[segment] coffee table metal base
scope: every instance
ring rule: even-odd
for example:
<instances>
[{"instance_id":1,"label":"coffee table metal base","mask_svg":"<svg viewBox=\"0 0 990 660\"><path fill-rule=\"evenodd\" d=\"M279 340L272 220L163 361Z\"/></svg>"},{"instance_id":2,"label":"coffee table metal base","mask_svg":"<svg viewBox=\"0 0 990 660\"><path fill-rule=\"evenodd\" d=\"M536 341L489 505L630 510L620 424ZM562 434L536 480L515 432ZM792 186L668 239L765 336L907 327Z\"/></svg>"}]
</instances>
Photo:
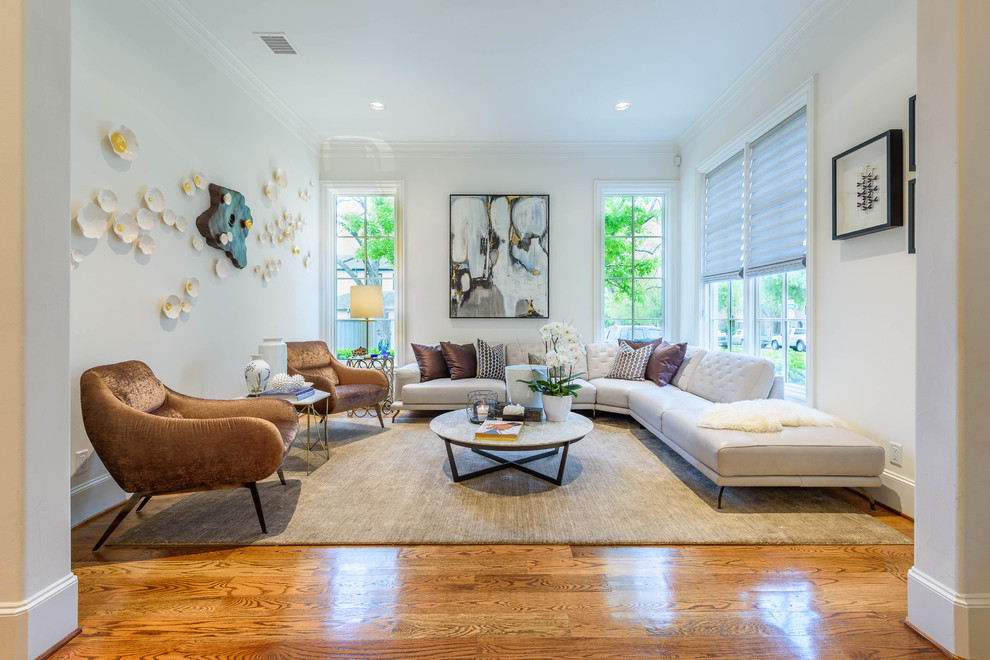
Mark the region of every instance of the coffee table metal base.
<instances>
[{"instance_id":1,"label":"coffee table metal base","mask_svg":"<svg viewBox=\"0 0 990 660\"><path fill-rule=\"evenodd\" d=\"M458 482L492 473L509 468L513 468L558 486L562 484L562 480L566 465L569 443L562 444L562 452L560 447L555 447L551 450L517 460L511 460L482 449L471 448L472 452L497 462L498 464L490 467L463 474L458 472L452 449L452 443L444 438L451 474L454 482ZM544 474L522 464L534 461L551 456L560 453L560 460L556 477Z\"/></svg>"}]
</instances>

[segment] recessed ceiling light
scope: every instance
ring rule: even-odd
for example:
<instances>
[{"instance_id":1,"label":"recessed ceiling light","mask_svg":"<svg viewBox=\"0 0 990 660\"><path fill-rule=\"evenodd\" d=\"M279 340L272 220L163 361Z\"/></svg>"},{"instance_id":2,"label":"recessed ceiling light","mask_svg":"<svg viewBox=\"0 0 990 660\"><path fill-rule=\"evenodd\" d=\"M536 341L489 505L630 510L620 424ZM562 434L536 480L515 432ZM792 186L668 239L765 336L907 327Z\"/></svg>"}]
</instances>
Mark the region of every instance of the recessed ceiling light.
<instances>
[{"instance_id":1,"label":"recessed ceiling light","mask_svg":"<svg viewBox=\"0 0 990 660\"><path fill-rule=\"evenodd\" d=\"M382 111L386 109L386 104L379 102L370 102L369 107L373 110L378 111Z\"/></svg>"},{"instance_id":2,"label":"recessed ceiling light","mask_svg":"<svg viewBox=\"0 0 990 660\"><path fill-rule=\"evenodd\" d=\"M614 109L618 111L623 111L629 109L632 105L628 102L619 102L614 105Z\"/></svg>"}]
</instances>

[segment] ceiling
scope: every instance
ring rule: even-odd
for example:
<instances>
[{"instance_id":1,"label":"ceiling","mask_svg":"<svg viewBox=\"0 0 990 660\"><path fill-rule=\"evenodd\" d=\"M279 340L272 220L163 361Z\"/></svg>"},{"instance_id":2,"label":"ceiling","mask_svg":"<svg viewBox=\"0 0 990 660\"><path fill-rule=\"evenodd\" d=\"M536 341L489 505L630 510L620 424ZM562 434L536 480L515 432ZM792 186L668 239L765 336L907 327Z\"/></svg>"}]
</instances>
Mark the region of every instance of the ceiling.
<instances>
[{"instance_id":1,"label":"ceiling","mask_svg":"<svg viewBox=\"0 0 990 660\"><path fill-rule=\"evenodd\" d=\"M324 138L370 138L391 141L628 141L676 140L814 0L284 0L277 2L254 0L173 0L193 17L307 124ZM282 32L299 55L274 55L256 33ZM378 113L368 107L371 101L384 102L388 108ZM612 107L622 100L633 105L622 113Z\"/></svg>"}]
</instances>

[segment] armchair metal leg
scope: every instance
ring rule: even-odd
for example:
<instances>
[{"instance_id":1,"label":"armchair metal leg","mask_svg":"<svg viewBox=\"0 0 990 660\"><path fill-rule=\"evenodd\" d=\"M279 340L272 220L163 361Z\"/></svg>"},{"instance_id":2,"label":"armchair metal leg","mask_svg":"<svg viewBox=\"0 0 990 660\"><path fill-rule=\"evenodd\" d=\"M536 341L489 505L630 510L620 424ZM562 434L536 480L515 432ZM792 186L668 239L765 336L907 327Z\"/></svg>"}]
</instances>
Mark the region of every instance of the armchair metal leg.
<instances>
[{"instance_id":1,"label":"armchair metal leg","mask_svg":"<svg viewBox=\"0 0 990 660\"><path fill-rule=\"evenodd\" d=\"M129 500L123 506L118 514L108 527L92 550L94 552L98 550L122 521L141 499L143 497L151 497L146 493L140 492L133 494Z\"/></svg>"},{"instance_id":2,"label":"armchair metal leg","mask_svg":"<svg viewBox=\"0 0 990 660\"><path fill-rule=\"evenodd\" d=\"M261 527L263 533L267 535L267 528L266 526L259 493L255 482L251 482L244 485L250 490L254 502Z\"/></svg>"},{"instance_id":3,"label":"armchair metal leg","mask_svg":"<svg viewBox=\"0 0 990 660\"><path fill-rule=\"evenodd\" d=\"M135 511L139 513L152 497L151 495L148 495L144 497L144 498L141 502L137 507Z\"/></svg>"},{"instance_id":4,"label":"armchair metal leg","mask_svg":"<svg viewBox=\"0 0 990 660\"><path fill-rule=\"evenodd\" d=\"M380 424L383 429L385 427L383 419L382 408L379 402L375 407Z\"/></svg>"},{"instance_id":5,"label":"armchair metal leg","mask_svg":"<svg viewBox=\"0 0 990 660\"><path fill-rule=\"evenodd\" d=\"M280 466L277 470L277 474L280 480L282 486L286 485L286 483L282 467Z\"/></svg>"}]
</instances>

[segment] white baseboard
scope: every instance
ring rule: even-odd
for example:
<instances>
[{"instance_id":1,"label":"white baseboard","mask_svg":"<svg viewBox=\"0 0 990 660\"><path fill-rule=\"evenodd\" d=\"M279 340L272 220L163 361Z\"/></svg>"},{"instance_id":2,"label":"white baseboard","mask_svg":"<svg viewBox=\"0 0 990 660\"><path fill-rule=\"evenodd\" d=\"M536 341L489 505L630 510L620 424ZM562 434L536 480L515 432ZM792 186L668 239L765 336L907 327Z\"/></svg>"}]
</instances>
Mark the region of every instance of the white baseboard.
<instances>
[{"instance_id":1,"label":"white baseboard","mask_svg":"<svg viewBox=\"0 0 990 660\"><path fill-rule=\"evenodd\" d=\"M78 627L78 582L74 573L70 573L24 601L0 603L0 636L5 642L0 648L0 658L36 658L54 646Z\"/></svg>"},{"instance_id":2,"label":"white baseboard","mask_svg":"<svg viewBox=\"0 0 990 660\"><path fill-rule=\"evenodd\" d=\"M990 658L990 593L966 594L958 593L917 568L912 566L908 574L908 623L936 643L951 653L963 658Z\"/></svg>"},{"instance_id":3,"label":"white baseboard","mask_svg":"<svg viewBox=\"0 0 990 660\"><path fill-rule=\"evenodd\" d=\"M70 524L74 526L85 520L122 502L128 498L127 494L119 488L109 474L104 474L89 480L72 488L70 492Z\"/></svg>"},{"instance_id":4,"label":"white baseboard","mask_svg":"<svg viewBox=\"0 0 990 660\"><path fill-rule=\"evenodd\" d=\"M915 481L906 477L886 470L881 474L882 486L867 489L877 501L913 519L915 515Z\"/></svg>"}]
</instances>

